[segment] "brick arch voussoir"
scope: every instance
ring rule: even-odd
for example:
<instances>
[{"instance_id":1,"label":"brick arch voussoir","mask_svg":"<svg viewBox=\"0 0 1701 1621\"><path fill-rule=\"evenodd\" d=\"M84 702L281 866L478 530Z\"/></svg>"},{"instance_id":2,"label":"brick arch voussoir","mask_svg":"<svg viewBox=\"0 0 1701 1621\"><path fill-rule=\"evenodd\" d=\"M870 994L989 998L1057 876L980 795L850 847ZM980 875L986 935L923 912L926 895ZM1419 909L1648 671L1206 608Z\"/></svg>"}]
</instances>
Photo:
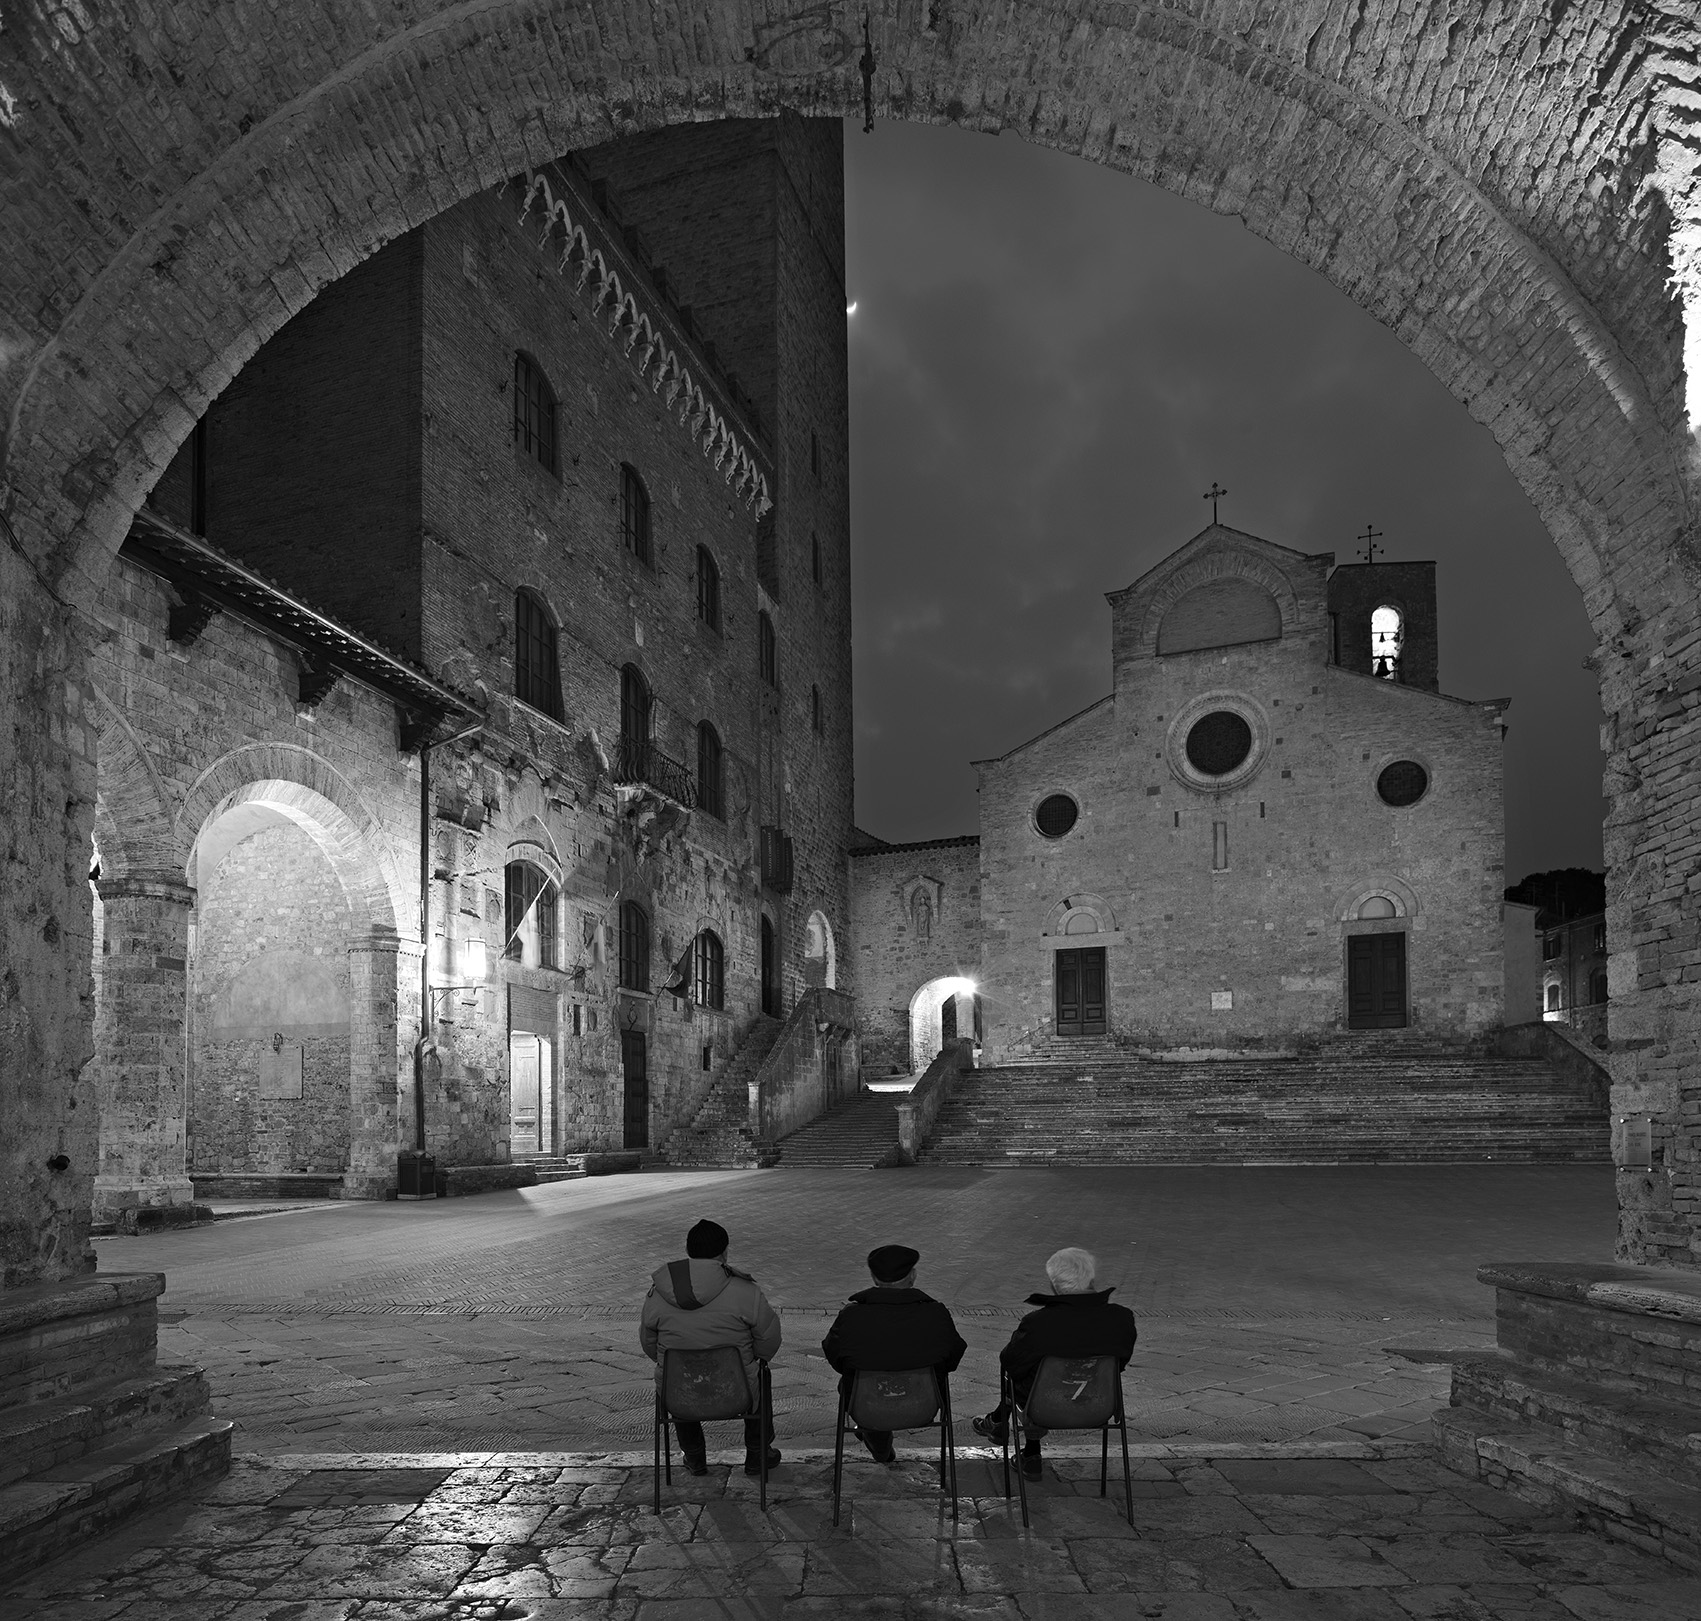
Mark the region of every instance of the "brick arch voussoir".
<instances>
[{"instance_id":1,"label":"brick arch voussoir","mask_svg":"<svg viewBox=\"0 0 1701 1621\"><path fill-rule=\"evenodd\" d=\"M1291 581L1274 563L1249 551L1233 547L1225 547L1178 565L1172 574L1153 590L1135 643L1141 656L1154 656L1164 615L1186 594L1200 586L1222 578L1243 578L1264 588L1277 601L1284 637L1296 633L1299 622L1299 602Z\"/></svg>"},{"instance_id":2,"label":"brick arch voussoir","mask_svg":"<svg viewBox=\"0 0 1701 1621\"><path fill-rule=\"evenodd\" d=\"M483 0L410 21L386 39L378 28L322 32L302 49L326 54L321 77L218 150L111 257L31 363L8 428L4 471L25 545L72 596L103 574L141 497L209 402L270 335L326 285L389 240L528 165L590 142L671 123L793 110L831 117L861 108L854 49L823 73L807 48L748 44L774 26L738 10L725 27L697 28L670 11L637 12L603 28L563 18L547 0ZM1603 631L1617 594L1689 560L1680 538L1691 524L1667 386L1657 403L1616 337L1548 253L1419 131L1361 88L1312 72L1297 59L1168 8L1131 7L1084 30L1072 11L1019 5L923 32L882 18L878 110L898 117L1008 129L1146 179L1242 221L1322 275L1391 327L1493 433L1548 526ZM227 65L261 82L267 68L261 44ZM1641 279L1664 279L1653 249Z\"/></svg>"},{"instance_id":3,"label":"brick arch voussoir","mask_svg":"<svg viewBox=\"0 0 1701 1621\"><path fill-rule=\"evenodd\" d=\"M308 834L328 859L348 901L357 935L396 934L399 919L416 920L405 908L405 892L399 878L399 868L379 820L343 776L319 756L295 746L259 744L236 749L208 767L190 790L176 819L176 833L186 857L211 820L242 803L263 803L280 811Z\"/></svg>"}]
</instances>

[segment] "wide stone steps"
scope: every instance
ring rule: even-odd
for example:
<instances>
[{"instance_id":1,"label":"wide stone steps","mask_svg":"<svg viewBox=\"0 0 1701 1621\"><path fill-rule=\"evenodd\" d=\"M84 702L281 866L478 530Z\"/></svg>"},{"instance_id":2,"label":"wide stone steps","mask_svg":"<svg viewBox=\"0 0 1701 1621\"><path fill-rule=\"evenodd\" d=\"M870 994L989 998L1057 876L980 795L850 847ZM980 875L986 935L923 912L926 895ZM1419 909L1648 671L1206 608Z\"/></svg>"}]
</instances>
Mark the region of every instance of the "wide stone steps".
<instances>
[{"instance_id":1,"label":"wide stone steps","mask_svg":"<svg viewBox=\"0 0 1701 1621\"><path fill-rule=\"evenodd\" d=\"M896 1105L906 1094L862 1092L839 1108L781 1141L778 1146L781 1165L788 1168L804 1166L841 1166L870 1167L897 1143Z\"/></svg>"},{"instance_id":2,"label":"wide stone steps","mask_svg":"<svg viewBox=\"0 0 1701 1621\"><path fill-rule=\"evenodd\" d=\"M991 1165L1034 1162L1087 1164L1253 1162L1571 1162L1609 1159L1608 1121L1600 1100L1537 1061L1461 1055L1346 1057L1334 1050L1327 1055L1288 1059L1163 1062L1100 1053L1069 1063L1035 1060L966 1074L941 1112L921 1157L926 1161Z\"/></svg>"},{"instance_id":3,"label":"wide stone steps","mask_svg":"<svg viewBox=\"0 0 1701 1621\"><path fill-rule=\"evenodd\" d=\"M123 1443L139 1430L156 1430L207 1414L211 1394L200 1368L169 1367L95 1386L58 1398L0 1410L0 1487L59 1466L98 1447Z\"/></svg>"}]
</instances>

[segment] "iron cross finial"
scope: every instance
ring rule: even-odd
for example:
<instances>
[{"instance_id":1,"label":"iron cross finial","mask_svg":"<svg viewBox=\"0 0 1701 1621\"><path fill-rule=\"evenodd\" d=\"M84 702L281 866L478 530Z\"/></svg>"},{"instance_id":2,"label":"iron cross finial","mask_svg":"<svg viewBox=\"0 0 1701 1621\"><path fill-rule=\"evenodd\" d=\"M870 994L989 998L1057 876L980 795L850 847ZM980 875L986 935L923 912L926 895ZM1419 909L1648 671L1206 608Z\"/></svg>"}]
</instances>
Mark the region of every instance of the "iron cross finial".
<instances>
[{"instance_id":1,"label":"iron cross finial","mask_svg":"<svg viewBox=\"0 0 1701 1621\"><path fill-rule=\"evenodd\" d=\"M1204 493L1202 498L1211 500L1213 510L1212 521L1214 525L1218 522L1218 500L1229 492L1220 486L1214 479L1211 489Z\"/></svg>"},{"instance_id":2,"label":"iron cross finial","mask_svg":"<svg viewBox=\"0 0 1701 1621\"><path fill-rule=\"evenodd\" d=\"M1357 555L1364 557L1367 563L1374 564L1377 549L1376 540L1382 538L1383 532L1374 530L1369 524L1363 535L1355 537L1366 542L1365 550L1358 551ZM1386 549L1382 548L1384 555Z\"/></svg>"}]
</instances>

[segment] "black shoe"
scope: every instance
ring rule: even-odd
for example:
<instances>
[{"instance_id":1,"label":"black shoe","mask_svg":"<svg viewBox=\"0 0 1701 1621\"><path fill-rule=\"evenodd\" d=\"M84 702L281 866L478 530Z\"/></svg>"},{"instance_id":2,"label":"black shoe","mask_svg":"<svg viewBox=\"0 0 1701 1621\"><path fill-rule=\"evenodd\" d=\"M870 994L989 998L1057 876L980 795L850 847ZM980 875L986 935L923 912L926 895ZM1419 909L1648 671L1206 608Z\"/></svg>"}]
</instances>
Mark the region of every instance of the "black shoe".
<instances>
[{"instance_id":1,"label":"black shoe","mask_svg":"<svg viewBox=\"0 0 1701 1621\"><path fill-rule=\"evenodd\" d=\"M972 1419L971 1425L974 1432L999 1444L1003 1444L1007 1438L1008 1432L1007 1424L993 1415L989 1414L984 1416L977 1416Z\"/></svg>"},{"instance_id":2,"label":"black shoe","mask_svg":"<svg viewBox=\"0 0 1701 1621\"><path fill-rule=\"evenodd\" d=\"M1020 1458L1021 1471L1025 1478L1031 1480L1040 1480L1043 1476L1043 1460L1040 1450L1036 1447L1024 1448Z\"/></svg>"},{"instance_id":3,"label":"black shoe","mask_svg":"<svg viewBox=\"0 0 1701 1621\"><path fill-rule=\"evenodd\" d=\"M709 1472L705 1454L682 1453L682 1464L687 1472L694 1476L704 1476Z\"/></svg>"},{"instance_id":4,"label":"black shoe","mask_svg":"<svg viewBox=\"0 0 1701 1621\"><path fill-rule=\"evenodd\" d=\"M873 1460L878 1463L888 1465L896 1462L895 1446L889 1440L883 1452L877 1452L860 1426L853 1431L857 1440L867 1447Z\"/></svg>"},{"instance_id":5,"label":"black shoe","mask_svg":"<svg viewBox=\"0 0 1701 1621\"><path fill-rule=\"evenodd\" d=\"M743 1471L749 1476L755 1477L762 1475L762 1462L759 1455L747 1453ZM781 1463L781 1454L776 1448L769 1448L766 1460L767 1468L770 1473Z\"/></svg>"}]
</instances>

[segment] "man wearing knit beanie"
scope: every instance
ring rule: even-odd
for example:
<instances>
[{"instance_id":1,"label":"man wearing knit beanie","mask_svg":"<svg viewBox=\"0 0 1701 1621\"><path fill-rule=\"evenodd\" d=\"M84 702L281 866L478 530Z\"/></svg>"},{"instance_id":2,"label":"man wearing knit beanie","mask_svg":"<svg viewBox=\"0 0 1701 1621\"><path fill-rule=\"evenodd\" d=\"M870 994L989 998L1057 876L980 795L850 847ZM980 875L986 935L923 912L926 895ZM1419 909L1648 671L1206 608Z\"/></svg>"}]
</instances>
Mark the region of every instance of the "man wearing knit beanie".
<instances>
[{"instance_id":1,"label":"man wearing knit beanie","mask_svg":"<svg viewBox=\"0 0 1701 1621\"><path fill-rule=\"evenodd\" d=\"M728 1265L729 1236L722 1225L704 1218L693 1225L686 1237L686 1258L657 1267L641 1315L640 1341L645 1354L655 1362L657 1383L662 1379L662 1352L736 1346L742 1355L753 1406L758 1384L756 1362L772 1360L781 1343L780 1321L751 1275ZM772 1414L767 1411L745 1417L745 1471L752 1476L762 1472L762 1448L768 1445L767 1466L771 1470L780 1463L780 1453L772 1447ZM706 1442L701 1422L676 1421L675 1428L687 1470L696 1476L707 1473Z\"/></svg>"}]
</instances>

